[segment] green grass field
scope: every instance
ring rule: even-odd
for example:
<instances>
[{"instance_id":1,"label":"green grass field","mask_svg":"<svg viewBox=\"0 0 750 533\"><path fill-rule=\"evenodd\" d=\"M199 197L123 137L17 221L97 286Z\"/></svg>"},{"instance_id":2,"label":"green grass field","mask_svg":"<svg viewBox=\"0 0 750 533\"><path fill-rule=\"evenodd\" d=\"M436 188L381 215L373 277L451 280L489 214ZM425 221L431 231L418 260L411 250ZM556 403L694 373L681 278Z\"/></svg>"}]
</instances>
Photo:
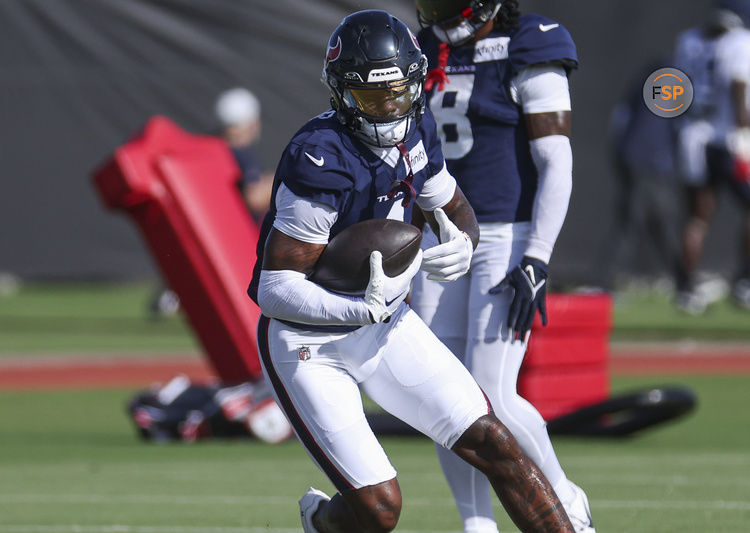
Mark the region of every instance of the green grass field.
<instances>
[{"instance_id":1,"label":"green grass field","mask_svg":"<svg viewBox=\"0 0 750 533\"><path fill-rule=\"evenodd\" d=\"M200 349L181 316L153 321L146 311L153 286L145 284L88 284L34 284L25 286L18 292L0 297L0 355L42 352L104 354L114 352L124 352L151 356L163 352L195 351ZM721 341L750 341L750 312L739 310L728 301L721 301L710 308L706 315L698 317L687 316L677 311L666 296L656 293L635 292L620 294L615 298L613 340L664 340L687 339Z\"/></svg>"},{"instance_id":2,"label":"green grass field","mask_svg":"<svg viewBox=\"0 0 750 533\"><path fill-rule=\"evenodd\" d=\"M296 441L274 446L250 441L217 441L188 444L157 445L140 442L124 413L124 402L133 391L111 390L79 392L0 393L0 532L108 533L281 532L300 531L296 501L310 484L330 492L331 485L313 465ZM558 454L571 478L587 488L599 533L746 532L750 521L750 415L747 409L747 377L710 378L700 377L678 380L695 388L701 400L700 408L688 418L625 440L554 439ZM382 442L398 471L405 504L398 531L431 532L460 531L458 517L429 441L421 438L387 438ZM619 390L666 381L663 379L616 379L615 388ZM501 514L501 531L515 531L507 518Z\"/></svg>"},{"instance_id":3,"label":"green grass field","mask_svg":"<svg viewBox=\"0 0 750 533\"><path fill-rule=\"evenodd\" d=\"M296 501L310 484L330 492L331 486L295 441L272 447L252 441L213 441L194 444L153 445L138 440L123 407L132 390L0 392L0 533L269 533L300 532ZM699 409L691 417L626 440L555 439L555 448L569 476L588 490L598 533L750 532L750 413L747 408L749 376L672 378L664 376L651 378L617 378L612 381L615 392L649 384L679 383L694 387L700 398ZM144 357L199 349L181 317L152 321L145 315L150 289L148 285L31 285L12 295L0 296L0 355L83 353L94 355L126 353ZM638 294L616 299L614 339L669 339L750 340L750 316L722 301L704 317L685 317L674 311L665 297ZM385 438L382 442L398 471L405 502L398 532L460 532L458 516L429 441L419 438ZM498 507L502 532L516 531Z\"/></svg>"}]
</instances>

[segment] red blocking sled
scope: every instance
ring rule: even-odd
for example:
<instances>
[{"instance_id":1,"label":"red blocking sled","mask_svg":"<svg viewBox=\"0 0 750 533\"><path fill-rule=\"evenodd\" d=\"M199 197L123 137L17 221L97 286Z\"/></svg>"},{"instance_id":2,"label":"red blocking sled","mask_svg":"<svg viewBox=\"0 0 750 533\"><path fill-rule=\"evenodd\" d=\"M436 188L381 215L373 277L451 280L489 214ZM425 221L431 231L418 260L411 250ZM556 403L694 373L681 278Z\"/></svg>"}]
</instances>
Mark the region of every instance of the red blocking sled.
<instances>
[{"instance_id":1,"label":"red blocking sled","mask_svg":"<svg viewBox=\"0 0 750 533\"><path fill-rule=\"evenodd\" d=\"M137 136L114 152L113 156L94 172L93 180L102 200L109 208L124 211L136 224L168 285L176 292L187 317L220 379L229 384L258 379L262 376L256 346L256 327L260 311L246 294L255 261L255 248L258 237L258 228L249 215L236 186L239 170L227 145L219 138L189 134L168 119L158 116L151 119Z\"/></svg>"},{"instance_id":2,"label":"red blocking sled","mask_svg":"<svg viewBox=\"0 0 750 533\"><path fill-rule=\"evenodd\" d=\"M551 419L607 398L610 392L609 359L609 336L612 325L612 298L606 294L579 295L551 294L547 298L548 326L542 327L539 315L535 317L529 344L519 378L518 388L521 395L533 404L546 420Z\"/></svg>"}]
</instances>

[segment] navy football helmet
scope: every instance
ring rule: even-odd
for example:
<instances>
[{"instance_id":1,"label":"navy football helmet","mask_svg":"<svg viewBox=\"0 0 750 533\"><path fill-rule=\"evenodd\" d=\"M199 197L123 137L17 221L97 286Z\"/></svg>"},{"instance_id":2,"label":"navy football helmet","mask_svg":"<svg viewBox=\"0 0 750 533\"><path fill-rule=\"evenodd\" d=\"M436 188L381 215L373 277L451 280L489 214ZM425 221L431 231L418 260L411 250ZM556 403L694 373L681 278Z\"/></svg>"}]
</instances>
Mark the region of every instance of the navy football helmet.
<instances>
[{"instance_id":1,"label":"navy football helmet","mask_svg":"<svg viewBox=\"0 0 750 533\"><path fill-rule=\"evenodd\" d=\"M501 6L502 2L498 0L416 0L416 4L419 21L422 27L431 27L436 36L442 41L453 46L461 45L472 39L479 29L496 16Z\"/></svg>"},{"instance_id":2,"label":"navy football helmet","mask_svg":"<svg viewBox=\"0 0 750 533\"><path fill-rule=\"evenodd\" d=\"M384 11L376 10L365 10L348 15L332 33L328 45L321 81L330 89L332 107L336 110L338 119L357 137L369 144L381 147L393 146L405 140L413 133L424 110L425 100L423 87L428 63L414 35L404 23Z\"/></svg>"}]
</instances>

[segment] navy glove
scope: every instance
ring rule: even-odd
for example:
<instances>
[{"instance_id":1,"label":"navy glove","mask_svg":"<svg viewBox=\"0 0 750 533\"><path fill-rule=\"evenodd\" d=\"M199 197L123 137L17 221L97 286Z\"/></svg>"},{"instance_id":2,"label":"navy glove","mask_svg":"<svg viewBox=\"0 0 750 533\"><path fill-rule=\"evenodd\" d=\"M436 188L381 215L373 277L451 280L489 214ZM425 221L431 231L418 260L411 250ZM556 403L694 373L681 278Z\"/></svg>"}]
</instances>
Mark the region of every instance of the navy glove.
<instances>
[{"instance_id":1,"label":"navy glove","mask_svg":"<svg viewBox=\"0 0 750 533\"><path fill-rule=\"evenodd\" d=\"M515 290L508 316L508 326L512 332L517 332L517 338L523 341L527 333L530 329L537 310L539 311L543 325L547 325L546 302L546 283L548 276L548 269L546 264L540 260L524 256L520 264L513 269L499 284L489 290L489 294L497 294L509 288Z\"/></svg>"}]
</instances>

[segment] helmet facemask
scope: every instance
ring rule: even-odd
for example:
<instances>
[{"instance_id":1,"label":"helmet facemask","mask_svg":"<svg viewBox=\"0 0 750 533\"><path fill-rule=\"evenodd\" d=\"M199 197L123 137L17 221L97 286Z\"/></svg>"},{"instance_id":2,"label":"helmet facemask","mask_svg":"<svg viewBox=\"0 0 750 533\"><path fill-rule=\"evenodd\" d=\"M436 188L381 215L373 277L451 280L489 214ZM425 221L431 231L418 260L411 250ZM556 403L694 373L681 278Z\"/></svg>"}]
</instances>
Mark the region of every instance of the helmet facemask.
<instances>
[{"instance_id":1,"label":"helmet facemask","mask_svg":"<svg viewBox=\"0 0 750 533\"><path fill-rule=\"evenodd\" d=\"M413 131L414 119L417 114L423 112L424 101L423 88L423 73L419 75L387 82L366 84L345 81L337 99L342 103L337 110L346 116L356 135L369 144L380 147L394 146L398 143L405 141Z\"/></svg>"},{"instance_id":2,"label":"helmet facemask","mask_svg":"<svg viewBox=\"0 0 750 533\"><path fill-rule=\"evenodd\" d=\"M454 15L436 20L432 20L424 15L422 9L418 9L418 17L421 27L430 27L437 38L443 42L452 46L458 46L469 42L481 28L496 16L502 4L500 1L492 1L474 0Z\"/></svg>"}]
</instances>

